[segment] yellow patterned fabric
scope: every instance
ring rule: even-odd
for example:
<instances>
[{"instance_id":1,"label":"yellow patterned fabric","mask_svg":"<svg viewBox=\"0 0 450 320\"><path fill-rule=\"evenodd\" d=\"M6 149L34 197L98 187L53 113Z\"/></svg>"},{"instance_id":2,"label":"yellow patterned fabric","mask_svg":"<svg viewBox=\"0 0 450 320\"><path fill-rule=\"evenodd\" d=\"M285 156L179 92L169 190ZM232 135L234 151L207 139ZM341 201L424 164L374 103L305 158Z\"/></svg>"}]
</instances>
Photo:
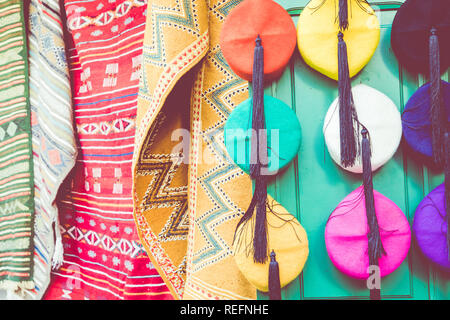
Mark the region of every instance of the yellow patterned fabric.
<instances>
[{"instance_id":1,"label":"yellow patterned fabric","mask_svg":"<svg viewBox=\"0 0 450 320\"><path fill-rule=\"evenodd\" d=\"M138 103L137 129L133 165L133 193L136 222L141 239L153 263L176 299L256 299L256 290L239 271L232 254L232 241L237 222L250 202L251 194L251 179L227 158L223 138L223 127L228 116L237 105L248 97L247 83L235 75L226 63L219 46L219 37L222 23L230 10L241 1L235 0L150 0L148 6L146 31L144 40L143 67Z\"/></svg>"}]
</instances>

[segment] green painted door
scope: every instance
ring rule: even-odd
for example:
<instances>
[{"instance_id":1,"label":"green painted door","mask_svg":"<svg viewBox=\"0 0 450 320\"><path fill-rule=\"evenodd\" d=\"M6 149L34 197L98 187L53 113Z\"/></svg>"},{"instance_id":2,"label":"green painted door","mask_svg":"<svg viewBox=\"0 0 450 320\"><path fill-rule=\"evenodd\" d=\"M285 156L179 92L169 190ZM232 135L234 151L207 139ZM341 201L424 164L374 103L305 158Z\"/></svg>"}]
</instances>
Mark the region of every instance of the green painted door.
<instances>
[{"instance_id":1,"label":"green painted door","mask_svg":"<svg viewBox=\"0 0 450 320\"><path fill-rule=\"evenodd\" d=\"M351 279L338 271L327 256L324 239L324 230L328 216L343 198L361 184L361 176L348 173L338 168L329 156L325 146L322 131L323 120L328 107L337 95L337 84L314 71L304 64L297 49L287 69L279 80L266 89L267 93L285 102L294 109L302 125L303 142L297 158L269 187L269 193L298 218L308 233L310 253L307 263L300 277L282 290L283 299L368 299L369 293L364 281ZM377 11L381 24L381 39L378 49L369 64L352 81L353 85L364 83L384 93L392 99L401 111L409 98L426 79L409 74L399 66L390 46L390 37L391 25L397 9L403 1L368 1ZM443 174L423 166L407 155L403 143L393 158L374 174L374 188L395 202L407 216L411 225L416 207L426 194L443 181ZM413 239L408 257L396 271L382 280L382 296L386 299L450 299L450 275L439 271L426 261ZM275 0L287 9L296 23L303 7L307 4L308 0ZM258 299L268 299L265 294L259 292ZM448 82L448 72L444 78Z\"/></svg>"}]
</instances>

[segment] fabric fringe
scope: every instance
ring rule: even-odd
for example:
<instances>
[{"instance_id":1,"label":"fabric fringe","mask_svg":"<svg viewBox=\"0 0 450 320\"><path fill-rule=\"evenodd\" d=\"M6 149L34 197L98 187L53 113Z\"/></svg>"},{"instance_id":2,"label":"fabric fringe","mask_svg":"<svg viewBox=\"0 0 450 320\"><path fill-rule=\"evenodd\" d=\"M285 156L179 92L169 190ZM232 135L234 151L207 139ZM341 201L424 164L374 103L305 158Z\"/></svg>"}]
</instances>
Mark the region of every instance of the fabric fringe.
<instances>
[{"instance_id":1,"label":"fabric fringe","mask_svg":"<svg viewBox=\"0 0 450 320\"><path fill-rule=\"evenodd\" d=\"M60 222L56 221L54 225L55 235L55 243L54 250L52 258L52 269L55 270L59 269L62 266L64 257L64 250L63 246L61 233L59 229L59 223ZM56 220L58 220L57 216Z\"/></svg>"},{"instance_id":2,"label":"fabric fringe","mask_svg":"<svg viewBox=\"0 0 450 320\"><path fill-rule=\"evenodd\" d=\"M25 294L24 290L31 290L35 288L35 284L34 281L25 281L19 282L8 280L2 280L4 281L0 281L0 290L5 290L7 293L7 298L10 299L19 299Z\"/></svg>"}]
</instances>

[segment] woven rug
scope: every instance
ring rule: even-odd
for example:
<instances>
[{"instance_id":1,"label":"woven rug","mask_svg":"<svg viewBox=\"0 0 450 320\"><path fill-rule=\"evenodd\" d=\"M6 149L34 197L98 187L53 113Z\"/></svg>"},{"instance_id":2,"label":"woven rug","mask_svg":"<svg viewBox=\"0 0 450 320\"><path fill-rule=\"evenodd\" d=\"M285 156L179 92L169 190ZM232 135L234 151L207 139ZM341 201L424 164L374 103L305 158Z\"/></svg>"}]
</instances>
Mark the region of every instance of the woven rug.
<instances>
[{"instance_id":1,"label":"woven rug","mask_svg":"<svg viewBox=\"0 0 450 320\"><path fill-rule=\"evenodd\" d=\"M11 292L19 291L23 289L32 289L34 285L32 280L33 256L33 211L34 213L31 132L29 105L28 68L23 0L0 0L0 289L6 289Z\"/></svg>"},{"instance_id":2,"label":"woven rug","mask_svg":"<svg viewBox=\"0 0 450 320\"><path fill-rule=\"evenodd\" d=\"M251 180L241 170L224 158L223 127L228 115L234 107L248 97L247 83L236 77L227 65L219 48L218 41L222 23L230 10L241 1L231 0L150 0L144 44L143 74L139 94L135 155L133 160L135 217L141 239L150 257L176 299L256 299L256 292L239 271L232 256L231 244L236 224L250 201Z\"/></svg>"},{"instance_id":3,"label":"woven rug","mask_svg":"<svg viewBox=\"0 0 450 320\"><path fill-rule=\"evenodd\" d=\"M28 22L29 26L28 40L29 46L30 94L35 193L34 250L34 271L33 278L36 288L27 291L22 297L28 299L40 299L49 285L51 266L58 267L62 261L62 251L61 234L59 228L58 210L55 201L60 185L74 165L77 152L73 124L71 88L64 41L63 27L59 2L55 0L31 0L29 8Z\"/></svg>"},{"instance_id":4,"label":"woven rug","mask_svg":"<svg viewBox=\"0 0 450 320\"><path fill-rule=\"evenodd\" d=\"M60 216L64 247L64 261L62 267L54 273L45 299L172 299L171 295L139 241L133 217L131 166L134 147L135 126L139 77L141 70L143 42L147 2L143 0L91 1L69 1L64 2L69 28L74 43L69 55L69 61L73 82L75 119L79 142L79 154L72 179L68 183L61 203Z\"/></svg>"}]
</instances>

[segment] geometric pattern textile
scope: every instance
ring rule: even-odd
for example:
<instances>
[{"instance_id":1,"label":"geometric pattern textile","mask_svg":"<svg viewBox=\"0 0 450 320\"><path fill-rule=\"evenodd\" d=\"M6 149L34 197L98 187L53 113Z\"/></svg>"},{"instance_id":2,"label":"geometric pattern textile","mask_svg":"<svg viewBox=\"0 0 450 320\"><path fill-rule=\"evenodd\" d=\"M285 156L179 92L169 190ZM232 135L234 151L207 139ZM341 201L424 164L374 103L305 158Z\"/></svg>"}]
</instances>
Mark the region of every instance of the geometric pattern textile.
<instances>
[{"instance_id":1,"label":"geometric pattern textile","mask_svg":"<svg viewBox=\"0 0 450 320\"><path fill-rule=\"evenodd\" d=\"M77 150L73 122L71 87L65 49L61 8L57 1L47 0L31 0L29 8L29 32L28 36L29 46L30 96L31 113L35 195L34 244L34 269L33 278L35 286L33 290L27 290L23 298L30 299L41 299L50 282L50 274L52 265L57 268L62 261L62 245L56 201L56 196L62 183L75 164Z\"/></svg>"},{"instance_id":2,"label":"geometric pattern textile","mask_svg":"<svg viewBox=\"0 0 450 320\"><path fill-rule=\"evenodd\" d=\"M61 228L64 247L64 260L60 269L52 271L52 281L46 294L45 299L172 299L172 296L148 257L139 240L133 216L131 168L134 145L138 90L142 61L142 52L147 4L146 0L84 1L65 0L67 23L73 44L69 51L69 61L74 93L74 113L79 145L77 162L73 174L65 185L60 207Z\"/></svg>"},{"instance_id":3,"label":"geometric pattern textile","mask_svg":"<svg viewBox=\"0 0 450 320\"><path fill-rule=\"evenodd\" d=\"M241 1L231 0L149 0L143 55L143 72L140 85L136 123L137 129L133 162L134 214L140 237L150 258L176 299L256 299L256 290L238 270L232 254L232 241L236 225L249 203L251 196L251 182L248 176L227 158L223 138L223 129L226 120L233 108L248 97L247 83L235 75L226 63L219 46L219 36L222 24L229 11Z\"/></svg>"},{"instance_id":4,"label":"geometric pattern textile","mask_svg":"<svg viewBox=\"0 0 450 320\"><path fill-rule=\"evenodd\" d=\"M29 100L29 87L26 36L26 24L24 16L24 2L20 0L0 0L0 7L0 289L6 289L9 294L20 293L25 289L33 289L33 224L34 212L33 189L33 173Z\"/></svg>"}]
</instances>

